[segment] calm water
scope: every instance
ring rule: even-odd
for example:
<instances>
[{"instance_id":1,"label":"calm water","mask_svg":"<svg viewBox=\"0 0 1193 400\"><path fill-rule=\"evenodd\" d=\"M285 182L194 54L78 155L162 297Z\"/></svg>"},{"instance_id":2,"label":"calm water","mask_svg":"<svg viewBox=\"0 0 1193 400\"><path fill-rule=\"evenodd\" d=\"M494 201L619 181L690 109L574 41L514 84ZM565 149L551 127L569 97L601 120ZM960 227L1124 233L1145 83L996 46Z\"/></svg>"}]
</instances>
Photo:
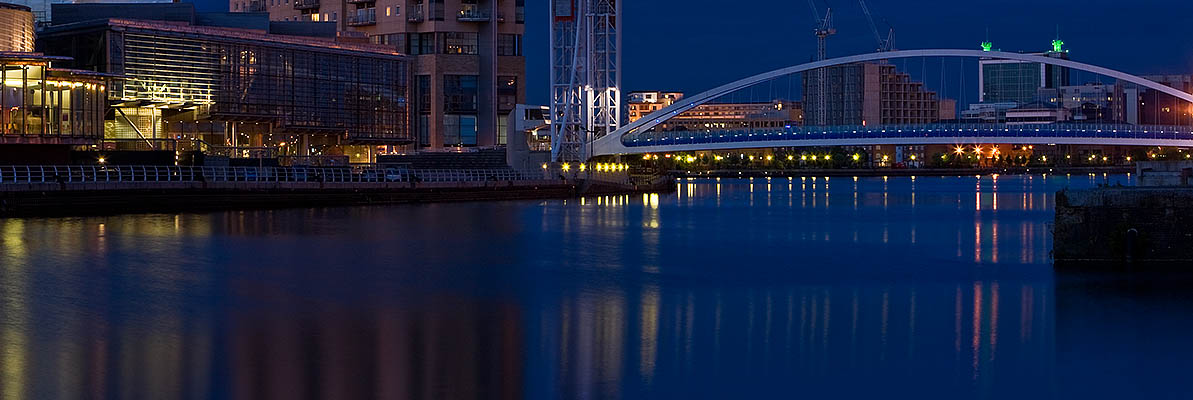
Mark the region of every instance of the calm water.
<instances>
[{"instance_id":1,"label":"calm water","mask_svg":"<svg viewBox=\"0 0 1193 400\"><path fill-rule=\"evenodd\" d=\"M0 399L43 398L477 399L742 398L1032 398L1049 397L1188 398L1193 395L1193 306L1182 280L1058 275L1050 261L1053 192L1061 188L1130 181L1129 176L1038 176L712 180L683 180L675 193L562 200L52 219L0 219Z\"/></svg>"}]
</instances>

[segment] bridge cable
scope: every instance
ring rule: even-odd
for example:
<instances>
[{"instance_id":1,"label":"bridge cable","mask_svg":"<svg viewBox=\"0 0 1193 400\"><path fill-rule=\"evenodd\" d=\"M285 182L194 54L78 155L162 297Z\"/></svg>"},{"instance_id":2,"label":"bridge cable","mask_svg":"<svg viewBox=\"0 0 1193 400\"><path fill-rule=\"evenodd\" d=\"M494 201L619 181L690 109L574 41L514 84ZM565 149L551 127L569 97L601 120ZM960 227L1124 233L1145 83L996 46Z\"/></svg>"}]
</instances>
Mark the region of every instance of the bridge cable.
<instances>
[{"instance_id":1,"label":"bridge cable","mask_svg":"<svg viewBox=\"0 0 1193 400\"><path fill-rule=\"evenodd\" d=\"M946 71L945 58L941 57L940 78L940 93L943 95L947 95L946 76Z\"/></svg>"}]
</instances>

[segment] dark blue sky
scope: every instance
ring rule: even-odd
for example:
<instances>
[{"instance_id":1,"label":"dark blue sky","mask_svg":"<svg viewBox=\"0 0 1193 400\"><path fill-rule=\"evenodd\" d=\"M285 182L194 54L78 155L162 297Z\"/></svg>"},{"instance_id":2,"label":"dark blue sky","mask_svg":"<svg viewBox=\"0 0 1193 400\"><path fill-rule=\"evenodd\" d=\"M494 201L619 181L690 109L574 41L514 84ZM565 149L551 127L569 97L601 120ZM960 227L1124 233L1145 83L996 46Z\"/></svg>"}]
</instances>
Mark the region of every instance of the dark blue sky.
<instances>
[{"instance_id":1,"label":"dark blue sky","mask_svg":"<svg viewBox=\"0 0 1193 400\"><path fill-rule=\"evenodd\" d=\"M1011 51L1046 51L1058 28L1074 59L1137 74L1193 73L1193 0L1080 0L1058 1L1028 0L933 0L923 1L869 0L878 18L888 20L896 29L898 49L935 48L977 48L987 31L996 48ZM624 3L623 82L626 90L677 90L693 93L745 76L808 61L815 50L812 15L805 0L637 0ZM547 0L527 0L527 30L525 41L528 81L528 102L541 104L547 102L548 62ZM838 34L829 39L829 56L840 56L871 51L876 43L856 0L830 0L835 12ZM201 9L226 9L227 1L199 0ZM927 74L930 85L937 87L939 72ZM967 77L966 85L976 90L976 81ZM957 79L949 83L955 93Z\"/></svg>"}]
</instances>

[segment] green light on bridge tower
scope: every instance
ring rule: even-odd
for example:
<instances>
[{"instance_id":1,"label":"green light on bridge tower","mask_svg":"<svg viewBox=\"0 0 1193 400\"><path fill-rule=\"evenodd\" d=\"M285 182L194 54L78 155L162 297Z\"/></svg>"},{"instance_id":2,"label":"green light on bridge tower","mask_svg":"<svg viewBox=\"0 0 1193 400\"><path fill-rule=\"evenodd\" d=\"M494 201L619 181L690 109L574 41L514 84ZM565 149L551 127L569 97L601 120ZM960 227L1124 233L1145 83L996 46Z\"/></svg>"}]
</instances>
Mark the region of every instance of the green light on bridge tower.
<instances>
[{"instance_id":1,"label":"green light on bridge tower","mask_svg":"<svg viewBox=\"0 0 1193 400\"><path fill-rule=\"evenodd\" d=\"M988 52L992 50L992 42L988 41L981 42L981 46L982 50Z\"/></svg>"},{"instance_id":2,"label":"green light on bridge tower","mask_svg":"<svg viewBox=\"0 0 1193 400\"><path fill-rule=\"evenodd\" d=\"M1058 52L1056 53L1064 52L1062 48L1064 44L1064 40L1056 39L1052 41L1053 52Z\"/></svg>"}]
</instances>

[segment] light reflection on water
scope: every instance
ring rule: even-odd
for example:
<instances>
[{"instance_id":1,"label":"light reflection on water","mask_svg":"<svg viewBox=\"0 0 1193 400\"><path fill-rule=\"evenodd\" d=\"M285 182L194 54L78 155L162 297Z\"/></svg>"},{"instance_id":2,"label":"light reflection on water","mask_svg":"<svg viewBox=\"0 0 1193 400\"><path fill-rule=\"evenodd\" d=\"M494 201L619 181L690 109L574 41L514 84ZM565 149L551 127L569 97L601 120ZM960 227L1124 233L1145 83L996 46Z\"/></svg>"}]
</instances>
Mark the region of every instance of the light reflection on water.
<instances>
[{"instance_id":1,"label":"light reflection on water","mask_svg":"<svg viewBox=\"0 0 1193 400\"><path fill-rule=\"evenodd\" d=\"M1049 257L1054 190L1130 181L1122 176L1005 175L996 177L836 177L679 180L674 193L604 196L564 200L49 219L0 219L0 398L508 398L775 397L801 394L826 397L1048 397L1060 394L1156 396L1192 394L1179 375L1193 365L1179 356L1193 349L1183 331L1193 325L1187 295L1179 284L1053 274Z\"/></svg>"}]
</instances>

